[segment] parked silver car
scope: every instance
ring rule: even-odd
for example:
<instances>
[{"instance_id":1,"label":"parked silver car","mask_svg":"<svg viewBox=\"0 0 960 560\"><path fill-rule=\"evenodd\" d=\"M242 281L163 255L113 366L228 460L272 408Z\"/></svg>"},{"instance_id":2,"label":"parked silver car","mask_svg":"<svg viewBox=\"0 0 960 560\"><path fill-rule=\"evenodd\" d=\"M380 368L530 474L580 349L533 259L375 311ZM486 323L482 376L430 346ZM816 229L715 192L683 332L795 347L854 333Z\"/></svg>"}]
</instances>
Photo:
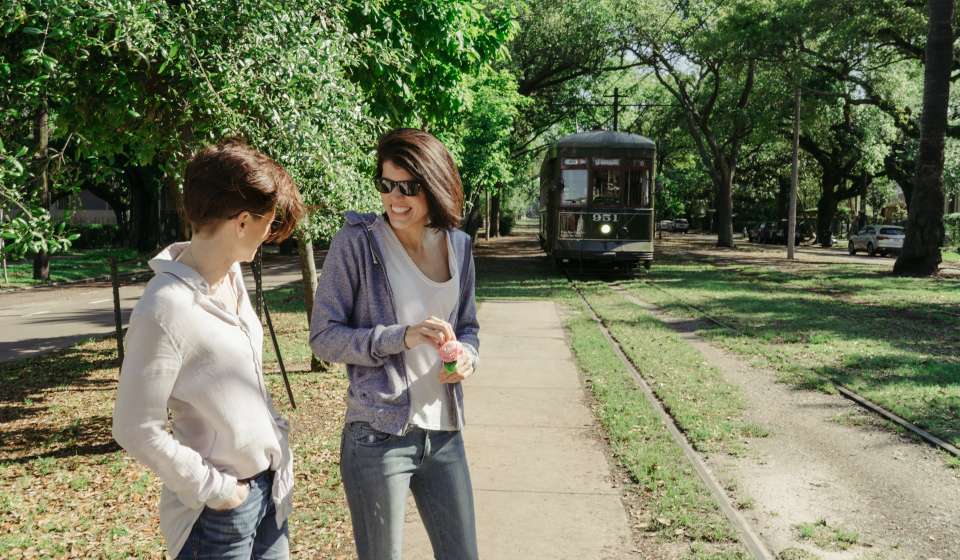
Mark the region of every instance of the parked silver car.
<instances>
[{"instance_id":1,"label":"parked silver car","mask_svg":"<svg viewBox=\"0 0 960 560\"><path fill-rule=\"evenodd\" d=\"M866 251L869 256L896 254L902 250L905 234L904 227L889 225L869 225L849 237L848 249L849 255L854 255L859 251Z\"/></svg>"}]
</instances>

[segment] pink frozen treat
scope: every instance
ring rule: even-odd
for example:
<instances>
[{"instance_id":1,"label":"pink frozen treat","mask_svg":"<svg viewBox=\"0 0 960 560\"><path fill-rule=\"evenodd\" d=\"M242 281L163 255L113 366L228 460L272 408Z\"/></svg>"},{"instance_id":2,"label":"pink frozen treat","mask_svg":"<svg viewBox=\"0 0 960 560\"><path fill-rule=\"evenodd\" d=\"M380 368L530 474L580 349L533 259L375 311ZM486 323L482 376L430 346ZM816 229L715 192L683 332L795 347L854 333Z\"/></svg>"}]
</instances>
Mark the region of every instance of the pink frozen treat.
<instances>
[{"instance_id":1,"label":"pink frozen treat","mask_svg":"<svg viewBox=\"0 0 960 560\"><path fill-rule=\"evenodd\" d=\"M457 367L457 362L463 351L461 343L455 340L446 342L441 348L439 352L445 368L448 373L452 373L456 371Z\"/></svg>"}]
</instances>

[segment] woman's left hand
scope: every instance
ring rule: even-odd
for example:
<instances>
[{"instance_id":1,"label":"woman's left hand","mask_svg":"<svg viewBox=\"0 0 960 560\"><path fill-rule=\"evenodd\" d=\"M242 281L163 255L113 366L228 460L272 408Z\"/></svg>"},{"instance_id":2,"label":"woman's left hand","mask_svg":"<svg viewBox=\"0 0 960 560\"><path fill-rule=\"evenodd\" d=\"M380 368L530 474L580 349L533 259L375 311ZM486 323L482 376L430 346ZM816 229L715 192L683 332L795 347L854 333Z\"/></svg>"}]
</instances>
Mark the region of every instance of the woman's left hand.
<instances>
[{"instance_id":1,"label":"woman's left hand","mask_svg":"<svg viewBox=\"0 0 960 560\"><path fill-rule=\"evenodd\" d=\"M445 368L441 367L440 378L441 383L460 383L472 374L474 370L471 357L469 356L467 352L463 352L458 359L457 364L457 369L452 373L448 373Z\"/></svg>"}]
</instances>

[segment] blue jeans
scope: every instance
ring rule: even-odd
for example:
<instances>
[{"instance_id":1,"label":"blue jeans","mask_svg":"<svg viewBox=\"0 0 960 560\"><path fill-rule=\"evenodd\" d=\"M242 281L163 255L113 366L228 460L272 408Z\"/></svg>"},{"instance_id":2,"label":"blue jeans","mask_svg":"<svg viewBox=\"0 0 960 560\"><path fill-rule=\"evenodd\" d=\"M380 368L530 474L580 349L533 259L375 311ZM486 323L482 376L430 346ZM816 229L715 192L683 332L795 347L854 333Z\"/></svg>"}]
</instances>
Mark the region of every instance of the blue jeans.
<instances>
[{"instance_id":1,"label":"blue jeans","mask_svg":"<svg viewBox=\"0 0 960 560\"><path fill-rule=\"evenodd\" d=\"M281 527L277 527L275 506L271 498L273 478L273 471L268 471L259 475L249 482L250 492L245 502L234 509L221 511L205 508L194 525L185 545L177 556L177 560L240 560L260 559L265 560L287 560L289 556L288 525L285 520Z\"/></svg>"},{"instance_id":2,"label":"blue jeans","mask_svg":"<svg viewBox=\"0 0 960 560\"><path fill-rule=\"evenodd\" d=\"M478 559L475 516L472 489L461 432L457 431L431 431L414 428L401 437L376 431L367 422L353 422L344 428L341 445L341 475L350 510L356 546L359 560L400 560L402 555L402 539L407 491L411 491L433 548L435 558L439 560L474 560Z\"/></svg>"}]
</instances>

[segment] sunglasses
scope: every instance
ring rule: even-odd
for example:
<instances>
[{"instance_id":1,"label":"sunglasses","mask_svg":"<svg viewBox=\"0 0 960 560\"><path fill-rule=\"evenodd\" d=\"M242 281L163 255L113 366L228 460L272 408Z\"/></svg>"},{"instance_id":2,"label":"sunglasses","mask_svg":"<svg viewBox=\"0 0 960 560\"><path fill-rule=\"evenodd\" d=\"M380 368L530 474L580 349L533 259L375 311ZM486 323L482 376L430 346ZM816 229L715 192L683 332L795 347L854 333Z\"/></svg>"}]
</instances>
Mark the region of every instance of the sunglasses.
<instances>
[{"instance_id":1,"label":"sunglasses","mask_svg":"<svg viewBox=\"0 0 960 560\"><path fill-rule=\"evenodd\" d=\"M283 220L281 216L275 214L275 218L272 221L270 225L270 233L274 234L278 232L282 229L283 225ZM266 215L250 212L250 214L257 217L262 219ZM242 214L242 211L229 217L232 219Z\"/></svg>"},{"instance_id":2,"label":"sunglasses","mask_svg":"<svg viewBox=\"0 0 960 560\"><path fill-rule=\"evenodd\" d=\"M396 181L382 177L375 177L375 184L378 191L383 194L388 194L398 187L402 195L409 196L417 196L422 188L422 183L416 180L404 181Z\"/></svg>"}]
</instances>

